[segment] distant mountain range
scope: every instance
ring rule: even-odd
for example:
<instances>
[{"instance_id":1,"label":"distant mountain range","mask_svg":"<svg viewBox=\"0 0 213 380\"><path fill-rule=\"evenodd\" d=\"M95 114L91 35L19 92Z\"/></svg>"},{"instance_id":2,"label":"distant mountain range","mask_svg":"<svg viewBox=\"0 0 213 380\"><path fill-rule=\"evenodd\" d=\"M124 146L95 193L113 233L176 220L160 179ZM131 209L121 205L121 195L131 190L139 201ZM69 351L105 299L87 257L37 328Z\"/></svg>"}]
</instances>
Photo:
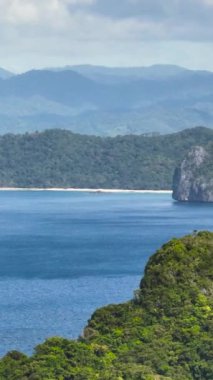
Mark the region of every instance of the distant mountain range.
<instances>
[{"instance_id":1,"label":"distant mountain range","mask_svg":"<svg viewBox=\"0 0 213 380\"><path fill-rule=\"evenodd\" d=\"M72 70L88 78L104 84L110 84L127 83L141 79L165 79L169 77L175 76L182 73L190 70L174 65L155 65L147 67L109 67L89 65L76 65L72 66L66 66L62 68L49 68L53 71L57 71Z\"/></svg>"},{"instance_id":2,"label":"distant mountain range","mask_svg":"<svg viewBox=\"0 0 213 380\"><path fill-rule=\"evenodd\" d=\"M79 133L112 136L125 134L158 133L162 134L174 132L197 125L202 125L213 128L213 73L205 71L193 71L171 65L157 65L149 67L127 68L110 68L86 65L80 66L69 66L62 69L58 68L30 71L20 75L14 75L0 68L0 133L33 131L51 128L65 128Z\"/></svg>"}]
</instances>

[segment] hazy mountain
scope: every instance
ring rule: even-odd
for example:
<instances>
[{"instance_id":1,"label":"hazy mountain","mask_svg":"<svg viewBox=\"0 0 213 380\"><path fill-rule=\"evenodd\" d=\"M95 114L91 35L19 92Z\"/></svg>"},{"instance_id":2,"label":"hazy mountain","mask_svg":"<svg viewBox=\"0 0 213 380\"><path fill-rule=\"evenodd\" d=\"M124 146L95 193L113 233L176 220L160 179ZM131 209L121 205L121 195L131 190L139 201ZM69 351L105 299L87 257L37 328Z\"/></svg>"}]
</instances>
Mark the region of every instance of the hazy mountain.
<instances>
[{"instance_id":1,"label":"hazy mountain","mask_svg":"<svg viewBox=\"0 0 213 380\"><path fill-rule=\"evenodd\" d=\"M0 68L0 79L7 79L13 76L14 74L9 71L6 70L2 68Z\"/></svg>"},{"instance_id":2,"label":"hazy mountain","mask_svg":"<svg viewBox=\"0 0 213 380\"><path fill-rule=\"evenodd\" d=\"M179 75L179 74L190 70L174 65L155 65L148 67L111 67L88 65L75 65L71 66L66 66L62 68L56 68L50 69L54 71L72 70L88 78L104 84L108 84L127 83L132 81L136 81L140 79L153 79L151 80L160 79L164 79L173 76Z\"/></svg>"},{"instance_id":3,"label":"hazy mountain","mask_svg":"<svg viewBox=\"0 0 213 380\"><path fill-rule=\"evenodd\" d=\"M27 98L35 96L39 96L53 101L57 101L62 104L68 103L74 107L77 103L81 104L88 101L93 103L97 100L93 98L93 93L98 91L100 85L70 70L68 71L63 71L58 73L44 70L34 70L23 74L12 77L6 81L2 81L0 89L0 97L6 97L15 96L19 98Z\"/></svg>"},{"instance_id":4,"label":"hazy mountain","mask_svg":"<svg viewBox=\"0 0 213 380\"><path fill-rule=\"evenodd\" d=\"M82 73L74 71L75 67L63 71L57 70L36 70L11 77L5 80L0 79L0 127L1 133L10 132L41 130L54 127L65 128L81 133L104 135L152 133L169 133L198 125L213 126L213 73L202 71L192 71L174 66L164 66L159 65L148 68L110 68L87 66L79 66ZM112 83L107 83L89 78L89 76L98 74L106 76L111 75L118 79Z\"/></svg>"}]
</instances>

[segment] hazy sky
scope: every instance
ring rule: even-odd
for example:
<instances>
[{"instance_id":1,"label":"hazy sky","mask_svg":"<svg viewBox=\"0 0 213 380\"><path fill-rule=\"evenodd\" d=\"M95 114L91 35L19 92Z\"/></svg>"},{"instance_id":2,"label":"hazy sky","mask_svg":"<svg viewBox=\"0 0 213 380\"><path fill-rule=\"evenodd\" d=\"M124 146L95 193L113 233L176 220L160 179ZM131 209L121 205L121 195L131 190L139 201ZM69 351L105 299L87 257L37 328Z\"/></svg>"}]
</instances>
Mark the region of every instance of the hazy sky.
<instances>
[{"instance_id":1,"label":"hazy sky","mask_svg":"<svg viewBox=\"0 0 213 380\"><path fill-rule=\"evenodd\" d=\"M161 63L171 63L193 68L213 70L213 0L0 0L0 66L11 70L22 71L33 67L58 66L87 63L114 66L140 66Z\"/></svg>"}]
</instances>

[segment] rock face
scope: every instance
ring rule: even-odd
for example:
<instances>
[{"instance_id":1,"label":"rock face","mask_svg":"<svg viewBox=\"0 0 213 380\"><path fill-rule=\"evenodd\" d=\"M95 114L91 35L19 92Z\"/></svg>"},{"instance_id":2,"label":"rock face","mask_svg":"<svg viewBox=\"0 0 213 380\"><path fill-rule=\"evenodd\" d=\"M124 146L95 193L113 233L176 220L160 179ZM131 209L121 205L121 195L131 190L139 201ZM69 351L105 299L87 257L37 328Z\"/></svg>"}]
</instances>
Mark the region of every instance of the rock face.
<instances>
[{"instance_id":1,"label":"rock face","mask_svg":"<svg viewBox=\"0 0 213 380\"><path fill-rule=\"evenodd\" d=\"M182 201L213 202L213 143L205 149L200 146L196 146L192 148L178 168L176 168L173 179L173 197L175 200Z\"/></svg>"}]
</instances>

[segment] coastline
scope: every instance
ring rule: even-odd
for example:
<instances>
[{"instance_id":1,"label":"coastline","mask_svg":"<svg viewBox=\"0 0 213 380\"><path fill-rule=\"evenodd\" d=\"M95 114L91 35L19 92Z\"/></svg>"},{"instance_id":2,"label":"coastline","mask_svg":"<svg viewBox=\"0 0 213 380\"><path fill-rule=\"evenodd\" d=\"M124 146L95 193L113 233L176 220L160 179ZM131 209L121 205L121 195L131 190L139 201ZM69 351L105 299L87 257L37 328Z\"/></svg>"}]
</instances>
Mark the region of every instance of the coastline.
<instances>
[{"instance_id":1,"label":"coastline","mask_svg":"<svg viewBox=\"0 0 213 380\"><path fill-rule=\"evenodd\" d=\"M65 192L75 192L104 193L142 193L142 194L146 193L167 194L171 194L173 190L139 190L127 189L129 190L121 189L105 189L99 188L95 189L87 188L26 188L6 187L0 187L0 191L44 191Z\"/></svg>"}]
</instances>

